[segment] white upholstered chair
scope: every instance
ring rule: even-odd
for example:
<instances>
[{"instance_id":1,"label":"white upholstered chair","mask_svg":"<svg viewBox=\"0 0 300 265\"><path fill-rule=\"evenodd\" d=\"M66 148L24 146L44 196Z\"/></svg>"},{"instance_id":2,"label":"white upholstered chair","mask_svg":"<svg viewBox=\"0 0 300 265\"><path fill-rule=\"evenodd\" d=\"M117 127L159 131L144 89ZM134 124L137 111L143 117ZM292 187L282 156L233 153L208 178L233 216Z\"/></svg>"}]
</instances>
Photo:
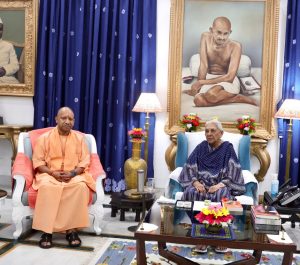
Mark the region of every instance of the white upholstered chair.
<instances>
[{"instance_id":1,"label":"white upholstered chair","mask_svg":"<svg viewBox=\"0 0 300 265\"><path fill-rule=\"evenodd\" d=\"M32 149L31 140L28 132L22 132L19 136L17 155L23 156L25 160L20 162L25 164L20 166L25 168L24 173L18 171L17 173L13 175L13 186L12 201L13 205L12 214L12 219L16 229L12 236L16 239L19 238L22 234L31 229L33 212L35 212L33 208L29 206L29 201L32 197L36 196L36 192L31 187L33 172L31 161L32 157ZM103 184L102 182L105 177L105 173L93 178L96 178L96 193L93 193L91 203L89 206L89 211L90 227L83 230L96 233L97 235L101 234L102 221L104 213L103 207L104 195ZM94 136L90 134L85 134L86 141L92 156L93 154L97 154L97 148ZM100 164L94 163L94 166L98 166ZM91 159L91 163L93 163L93 159Z\"/></svg>"},{"instance_id":2,"label":"white upholstered chair","mask_svg":"<svg viewBox=\"0 0 300 265\"><path fill-rule=\"evenodd\" d=\"M258 200L258 182L250 170L250 136L246 136L239 134L224 132L222 140L231 142L238 157L240 161L243 170L242 171L243 176L246 187L246 194L239 196L235 198L243 204L250 205L257 204ZM178 181L178 178L183 166L186 161L188 157L199 143L206 139L205 136L204 131L199 132L194 132L178 133L177 138L177 149L175 161L175 170L170 174L168 186L166 188L165 193L166 197L176 199L180 199L182 196L182 190L181 186Z\"/></svg>"}]
</instances>

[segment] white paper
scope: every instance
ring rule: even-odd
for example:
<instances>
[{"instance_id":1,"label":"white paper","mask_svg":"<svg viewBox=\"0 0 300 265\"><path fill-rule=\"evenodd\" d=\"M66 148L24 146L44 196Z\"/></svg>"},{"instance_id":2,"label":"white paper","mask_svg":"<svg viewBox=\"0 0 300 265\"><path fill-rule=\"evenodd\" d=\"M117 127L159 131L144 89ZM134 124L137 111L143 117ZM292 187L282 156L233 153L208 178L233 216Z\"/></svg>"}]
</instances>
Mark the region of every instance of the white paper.
<instances>
[{"instance_id":1,"label":"white paper","mask_svg":"<svg viewBox=\"0 0 300 265\"><path fill-rule=\"evenodd\" d=\"M240 79L244 86L246 90L253 90L260 89L260 85L256 82L254 78L250 76L251 77L246 77L240 78Z\"/></svg>"},{"instance_id":2,"label":"white paper","mask_svg":"<svg viewBox=\"0 0 300 265\"><path fill-rule=\"evenodd\" d=\"M210 202L210 204L208 205L206 205L204 201L194 201L193 210L194 211L201 211L203 207L204 208L207 207L210 205L216 206L218 206L216 205L221 206L221 202Z\"/></svg>"},{"instance_id":3,"label":"white paper","mask_svg":"<svg viewBox=\"0 0 300 265\"><path fill-rule=\"evenodd\" d=\"M293 243L293 242L286 232L285 231L281 231L280 230L279 235L275 235L267 234L267 236L271 243L273 241L278 243L282 243L289 244Z\"/></svg>"}]
</instances>

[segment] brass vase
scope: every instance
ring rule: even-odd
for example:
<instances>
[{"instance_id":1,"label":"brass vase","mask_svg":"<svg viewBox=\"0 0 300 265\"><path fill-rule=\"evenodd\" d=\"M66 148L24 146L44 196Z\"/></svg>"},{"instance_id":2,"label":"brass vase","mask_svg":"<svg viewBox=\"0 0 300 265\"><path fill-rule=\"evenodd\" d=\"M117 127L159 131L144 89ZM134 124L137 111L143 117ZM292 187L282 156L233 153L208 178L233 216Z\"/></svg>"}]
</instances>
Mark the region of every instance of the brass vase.
<instances>
[{"instance_id":1,"label":"brass vase","mask_svg":"<svg viewBox=\"0 0 300 265\"><path fill-rule=\"evenodd\" d=\"M144 178L144 183L146 179L147 169L147 165L145 160L141 158L141 145L143 141L140 141L132 140L132 157L126 160L124 166L124 173L125 177L126 189L137 189L137 170L139 169L143 169L145 173Z\"/></svg>"}]
</instances>

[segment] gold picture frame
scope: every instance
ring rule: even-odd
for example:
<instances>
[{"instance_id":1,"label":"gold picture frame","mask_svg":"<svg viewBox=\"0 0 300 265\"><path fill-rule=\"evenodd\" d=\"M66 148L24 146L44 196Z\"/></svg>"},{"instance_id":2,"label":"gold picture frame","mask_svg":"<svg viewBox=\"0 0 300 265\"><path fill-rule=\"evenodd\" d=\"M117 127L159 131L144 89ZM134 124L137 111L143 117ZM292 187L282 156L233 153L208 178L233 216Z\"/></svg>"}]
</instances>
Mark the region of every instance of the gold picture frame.
<instances>
[{"instance_id":1,"label":"gold picture frame","mask_svg":"<svg viewBox=\"0 0 300 265\"><path fill-rule=\"evenodd\" d=\"M36 44L37 10L37 0L11 0L9 1L5 0L0 2L0 17L3 16L2 20L4 29L3 34L3 40L12 44L16 52L17 58L19 65L19 70L12 75L17 81L6 79L0 82L0 95L17 96L34 96L35 65L36 55ZM20 22L18 26L12 22L17 20ZM22 35L21 40L14 41ZM14 35L17 31L19 35ZM17 19L15 18L16 14L18 15Z\"/></svg>"},{"instance_id":2,"label":"gold picture frame","mask_svg":"<svg viewBox=\"0 0 300 265\"><path fill-rule=\"evenodd\" d=\"M231 4L231 7L235 7L239 3L261 4L263 12L262 35L263 40L261 47L261 80L260 103L259 107L256 133L252 136L266 140L270 139L275 135L275 131L273 123L273 116L275 107L274 102L274 94L276 78L276 60L278 32L279 10L279 0L254 0L250 1L240 0L208 0L171 0L170 33L169 65L168 86L168 113L169 111L168 121L165 127L166 133L171 136L182 130L179 124L181 116L182 77L183 62L184 22L185 16L189 16L185 12L185 5L188 1L192 4L202 4L206 6L212 4ZM230 131L237 132L234 121L221 120L224 128ZM222 9L223 16L231 15L238 12L228 9ZM199 14L197 23L203 23L203 18ZM217 14L216 12L212 15L212 20ZM251 16L255 21L255 13ZM241 115L248 113L241 113Z\"/></svg>"}]
</instances>

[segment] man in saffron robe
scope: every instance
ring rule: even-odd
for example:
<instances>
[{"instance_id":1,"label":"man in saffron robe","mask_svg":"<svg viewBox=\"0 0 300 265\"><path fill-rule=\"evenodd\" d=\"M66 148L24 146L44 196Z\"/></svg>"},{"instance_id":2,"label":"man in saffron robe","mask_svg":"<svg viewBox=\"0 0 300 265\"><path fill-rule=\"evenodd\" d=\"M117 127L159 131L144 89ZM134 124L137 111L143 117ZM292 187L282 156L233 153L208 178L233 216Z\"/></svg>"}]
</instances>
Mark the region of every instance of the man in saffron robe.
<instances>
[{"instance_id":1,"label":"man in saffron robe","mask_svg":"<svg viewBox=\"0 0 300 265\"><path fill-rule=\"evenodd\" d=\"M56 118L57 126L39 137L33 151L33 166L36 174L32 185L34 189L38 191L34 214L32 227L43 232L39 245L42 248L48 248L52 247L52 232L66 232L66 237L71 247L77 247L81 245L81 241L76 230L82 228L89 226L88 210L89 194L89 189L96 191L95 182L92 176L88 171L90 160L90 154L83 135L72 130L74 123L74 114L72 110L66 106L58 110Z\"/></svg>"},{"instance_id":2,"label":"man in saffron robe","mask_svg":"<svg viewBox=\"0 0 300 265\"><path fill-rule=\"evenodd\" d=\"M214 202L220 202L223 197L233 199L233 197L245 193L244 179L243 179L241 166L236 155L232 144L227 141L222 142L221 138L223 134L222 124L216 120L212 120L205 123L205 131L206 141L201 142L194 150L189 157L179 177L179 181L184 189L182 200L199 201L210 200ZM194 250L198 252L207 252L207 246L199 245ZM223 247L216 247L216 252L225 252L227 249Z\"/></svg>"}]
</instances>

